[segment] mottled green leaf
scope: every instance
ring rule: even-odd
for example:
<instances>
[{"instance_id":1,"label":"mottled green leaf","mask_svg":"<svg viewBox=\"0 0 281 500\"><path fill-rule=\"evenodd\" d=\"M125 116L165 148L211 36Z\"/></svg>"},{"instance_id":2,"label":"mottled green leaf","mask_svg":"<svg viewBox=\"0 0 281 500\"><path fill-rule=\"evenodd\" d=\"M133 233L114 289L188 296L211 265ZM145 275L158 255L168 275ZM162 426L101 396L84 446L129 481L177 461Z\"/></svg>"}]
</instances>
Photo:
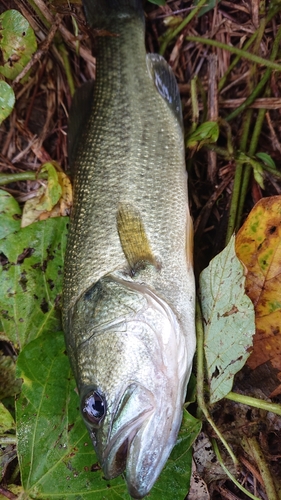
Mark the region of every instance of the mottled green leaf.
<instances>
[{"instance_id":1,"label":"mottled green leaf","mask_svg":"<svg viewBox=\"0 0 281 500\"><path fill-rule=\"evenodd\" d=\"M44 334L27 345L18 358L18 376L24 380L21 396L17 401L18 448L23 485L30 498L41 499L41 498L67 500L86 499L105 500L129 499L124 479L120 477L110 481L105 480L99 466L85 427L79 412L79 402L65 349L63 333ZM161 476L150 494L151 500L169 500L173 498L183 500L188 491L191 469L191 445L198 434L201 426L200 422L185 411L183 422L176 445Z\"/></svg>"},{"instance_id":2,"label":"mottled green leaf","mask_svg":"<svg viewBox=\"0 0 281 500\"><path fill-rule=\"evenodd\" d=\"M10 194L5 191L0 190L0 240L5 237L9 234L19 230L20 229L20 225L21 211L17 202Z\"/></svg>"},{"instance_id":3,"label":"mottled green leaf","mask_svg":"<svg viewBox=\"0 0 281 500\"><path fill-rule=\"evenodd\" d=\"M15 102L15 97L13 89L4 81L0 81L0 124L8 117L12 110L14 106Z\"/></svg>"},{"instance_id":4,"label":"mottled green leaf","mask_svg":"<svg viewBox=\"0 0 281 500\"><path fill-rule=\"evenodd\" d=\"M255 332L255 318L253 304L245 293L245 280L243 267L235 253L234 235L225 249L211 261L209 265L200 275L200 290L205 336L204 345L210 391L211 404L221 399L231 390L234 376L243 366L249 356L252 343L252 338Z\"/></svg>"},{"instance_id":5,"label":"mottled green leaf","mask_svg":"<svg viewBox=\"0 0 281 500\"><path fill-rule=\"evenodd\" d=\"M36 50L37 44L34 32L27 20L23 17L21 13L13 9L11 10L7 10L0 15L0 48L1 52L0 73L9 79L14 79L19 74L29 61L32 55Z\"/></svg>"},{"instance_id":6,"label":"mottled green leaf","mask_svg":"<svg viewBox=\"0 0 281 500\"><path fill-rule=\"evenodd\" d=\"M66 242L66 232L67 218L57 218L36 223L31 226L17 231L0 240L0 251L2 255L0 271L1 286L0 291L0 318L4 332L11 342L20 349L27 343L41 334L43 330L47 332L58 330L60 326L60 316L56 302L61 292L63 260Z\"/></svg>"}]
</instances>

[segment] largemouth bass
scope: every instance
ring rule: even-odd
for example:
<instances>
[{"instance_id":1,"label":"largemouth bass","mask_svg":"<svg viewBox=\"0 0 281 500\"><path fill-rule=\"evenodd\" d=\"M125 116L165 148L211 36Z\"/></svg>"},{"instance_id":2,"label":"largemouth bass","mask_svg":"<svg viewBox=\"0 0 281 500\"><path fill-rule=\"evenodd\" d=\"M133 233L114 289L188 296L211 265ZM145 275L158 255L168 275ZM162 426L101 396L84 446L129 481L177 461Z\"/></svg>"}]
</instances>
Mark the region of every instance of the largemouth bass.
<instances>
[{"instance_id":1,"label":"largemouth bass","mask_svg":"<svg viewBox=\"0 0 281 500\"><path fill-rule=\"evenodd\" d=\"M194 314L194 281L192 265L192 224L189 212L180 96L174 74L163 58L155 54L146 55L144 40L144 17L140 0L84 0L87 21L97 32L97 76L94 86L90 83L78 90L70 115L69 156L74 172L74 199L65 262L63 297L63 321L67 348L80 396L82 414L105 475L110 480L126 470L126 479L130 496L141 499L149 492L159 475L176 441L182 418L182 408L190 375L195 347Z\"/></svg>"}]
</instances>

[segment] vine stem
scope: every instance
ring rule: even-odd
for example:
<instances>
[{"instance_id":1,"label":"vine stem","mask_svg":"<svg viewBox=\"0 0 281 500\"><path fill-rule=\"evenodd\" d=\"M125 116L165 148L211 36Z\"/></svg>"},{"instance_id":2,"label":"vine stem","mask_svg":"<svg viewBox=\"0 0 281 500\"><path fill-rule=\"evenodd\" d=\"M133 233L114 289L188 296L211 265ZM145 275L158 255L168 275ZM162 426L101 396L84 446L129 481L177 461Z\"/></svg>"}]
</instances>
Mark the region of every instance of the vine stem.
<instances>
[{"instance_id":1,"label":"vine stem","mask_svg":"<svg viewBox=\"0 0 281 500\"><path fill-rule=\"evenodd\" d=\"M0 185L4 185L9 184L15 182L30 180L34 180L43 179L45 180L49 178L47 173L39 172L40 173L32 172L21 172L23 173L5 174L0 174Z\"/></svg>"},{"instance_id":2,"label":"vine stem","mask_svg":"<svg viewBox=\"0 0 281 500\"><path fill-rule=\"evenodd\" d=\"M214 422L211 417L204 399L204 335L203 322L201 310L198 299L196 302L196 321L197 343L197 398L198 404L206 419L211 426L226 449L230 456L235 466L238 466L238 461L232 450L224 438Z\"/></svg>"},{"instance_id":3,"label":"vine stem","mask_svg":"<svg viewBox=\"0 0 281 500\"><path fill-rule=\"evenodd\" d=\"M257 465L262 478L264 483L264 486L268 499L273 500L279 500L279 499L270 470L266 462L266 460L258 442L256 437L251 437L243 438L243 442L242 444L247 453L253 458Z\"/></svg>"},{"instance_id":4,"label":"vine stem","mask_svg":"<svg viewBox=\"0 0 281 500\"><path fill-rule=\"evenodd\" d=\"M274 413L281 416L281 405L269 402L259 399L232 392L229 392L225 397L225 398L235 402L254 407L263 410Z\"/></svg>"},{"instance_id":5,"label":"vine stem","mask_svg":"<svg viewBox=\"0 0 281 500\"><path fill-rule=\"evenodd\" d=\"M259 498L252 494L241 485L231 473L224 464L217 444L215 440L211 438L211 442L216 456L220 465L226 474L237 487L250 498L253 500L260 500Z\"/></svg>"}]
</instances>

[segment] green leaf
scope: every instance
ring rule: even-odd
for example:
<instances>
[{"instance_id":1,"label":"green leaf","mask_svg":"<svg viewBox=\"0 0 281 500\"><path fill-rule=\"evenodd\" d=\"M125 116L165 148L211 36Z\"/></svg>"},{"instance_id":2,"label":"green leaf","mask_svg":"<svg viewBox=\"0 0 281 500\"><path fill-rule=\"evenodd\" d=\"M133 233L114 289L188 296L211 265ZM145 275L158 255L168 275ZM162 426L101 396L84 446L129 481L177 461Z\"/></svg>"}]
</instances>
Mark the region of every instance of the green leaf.
<instances>
[{"instance_id":1,"label":"green leaf","mask_svg":"<svg viewBox=\"0 0 281 500\"><path fill-rule=\"evenodd\" d=\"M202 8L199 12L198 17L200 17L211 10L215 8L215 6L221 1L219 0L206 0L207 5L203 7ZM194 0L194 5L197 6L200 0Z\"/></svg>"},{"instance_id":2,"label":"green leaf","mask_svg":"<svg viewBox=\"0 0 281 500\"><path fill-rule=\"evenodd\" d=\"M263 167L257 162L252 160L253 173L254 177L255 180L262 189L265 189L263 175Z\"/></svg>"},{"instance_id":3,"label":"green leaf","mask_svg":"<svg viewBox=\"0 0 281 500\"><path fill-rule=\"evenodd\" d=\"M0 240L10 234L20 229L20 225L21 211L17 202L10 194L5 191L0 190Z\"/></svg>"},{"instance_id":4,"label":"green leaf","mask_svg":"<svg viewBox=\"0 0 281 500\"><path fill-rule=\"evenodd\" d=\"M29 61L32 55L37 50L37 44L34 32L27 20L23 17L21 13L16 10L7 10L0 15L0 46L1 54L0 73L9 79L14 79L19 74Z\"/></svg>"},{"instance_id":5,"label":"green leaf","mask_svg":"<svg viewBox=\"0 0 281 500\"><path fill-rule=\"evenodd\" d=\"M0 269L1 286L0 291L0 317L3 329L6 335L16 348L20 349L27 343L41 334L44 329L45 333L60 329L60 316L56 304L57 298L61 292L63 260L66 242L66 226L68 222L68 218L57 218L35 223L31 226L10 234L0 241L0 253L2 253L2 265Z\"/></svg>"},{"instance_id":6,"label":"green leaf","mask_svg":"<svg viewBox=\"0 0 281 500\"><path fill-rule=\"evenodd\" d=\"M217 122L208 121L198 126L196 130L188 136L187 140L187 144L186 144L188 148L195 148L199 149L205 144L215 143L218 139L219 135L219 127Z\"/></svg>"},{"instance_id":7,"label":"green leaf","mask_svg":"<svg viewBox=\"0 0 281 500\"><path fill-rule=\"evenodd\" d=\"M266 153L262 152L258 152L260 153L256 153L256 157L260 159L264 164L276 170L276 165L274 161L271 157L271 156Z\"/></svg>"},{"instance_id":8,"label":"green leaf","mask_svg":"<svg viewBox=\"0 0 281 500\"><path fill-rule=\"evenodd\" d=\"M159 5L161 6L166 4L166 0L149 0L150 2L154 4Z\"/></svg>"},{"instance_id":9,"label":"green leaf","mask_svg":"<svg viewBox=\"0 0 281 500\"><path fill-rule=\"evenodd\" d=\"M0 124L7 118L13 109L14 107L15 101L15 97L13 89L4 81L0 80Z\"/></svg>"},{"instance_id":10,"label":"green leaf","mask_svg":"<svg viewBox=\"0 0 281 500\"><path fill-rule=\"evenodd\" d=\"M0 434L3 434L7 432L15 429L15 424L14 420L12 416L5 406L0 401ZM1 437L0 440L1 442Z\"/></svg>"},{"instance_id":11,"label":"green leaf","mask_svg":"<svg viewBox=\"0 0 281 500\"><path fill-rule=\"evenodd\" d=\"M235 240L234 235L225 249L211 261L209 265L200 275L200 288L205 338L204 345L210 391L210 402L213 403L223 398L231 390L234 376L243 366L249 356L252 343L252 338L255 332L255 323L254 306L245 293L245 280L243 267L235 253Z\"/></svg>"},{"instance_id":12,"label":"green leaf","mask_svg":"<svg viewBox=\"0 0 281 500\"><path fill-rule=\"evenodd\" d=\"M119 477L111 481L106 481L98 465L96 456L79 412L79 402L65 349L63 334L59 332L44 334L27 345L21 353L18 359L17 375L23 379L23 386L21 396L16 402L16 409L18 432L18 448L23 486L30 498L38 499L42 498L66 500L77 499L114 500L121 499L130 500L123 477ZM151 500L170 500L171 498L184 499L188 491L191 469L191 446L200 431L201 423L185 411L182 426L178 437L178 441L164 470L150 494Z\"/></svg>"}]
</instances>

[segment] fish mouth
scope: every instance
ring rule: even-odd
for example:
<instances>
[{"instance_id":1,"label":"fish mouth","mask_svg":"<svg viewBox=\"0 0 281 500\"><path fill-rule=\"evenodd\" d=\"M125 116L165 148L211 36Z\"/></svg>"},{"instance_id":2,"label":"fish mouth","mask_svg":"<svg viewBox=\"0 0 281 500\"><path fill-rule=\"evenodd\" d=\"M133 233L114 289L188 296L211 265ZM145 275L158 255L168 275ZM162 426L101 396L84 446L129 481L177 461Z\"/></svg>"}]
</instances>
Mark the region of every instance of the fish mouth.
<instances>
[{"instance_id":1,"label":"fish mouth","mask_svg":"<svg viewBox=\"0 0 281 500\"><path fill-rule=\"evenodd\" d=\"M168 422L170 434L167 441L163 435L166 425L165 415L157 413L157 401L152 393L141 385L132 384L126 390L118 406L102 457L102 468L107 479L112 479L126 470L126 480L129 493L133 499L140 499L147 495L153 486L159 475L175 443L178 430L178 425L171 433L172 423Z\"/></svg>"}]
</instances>

